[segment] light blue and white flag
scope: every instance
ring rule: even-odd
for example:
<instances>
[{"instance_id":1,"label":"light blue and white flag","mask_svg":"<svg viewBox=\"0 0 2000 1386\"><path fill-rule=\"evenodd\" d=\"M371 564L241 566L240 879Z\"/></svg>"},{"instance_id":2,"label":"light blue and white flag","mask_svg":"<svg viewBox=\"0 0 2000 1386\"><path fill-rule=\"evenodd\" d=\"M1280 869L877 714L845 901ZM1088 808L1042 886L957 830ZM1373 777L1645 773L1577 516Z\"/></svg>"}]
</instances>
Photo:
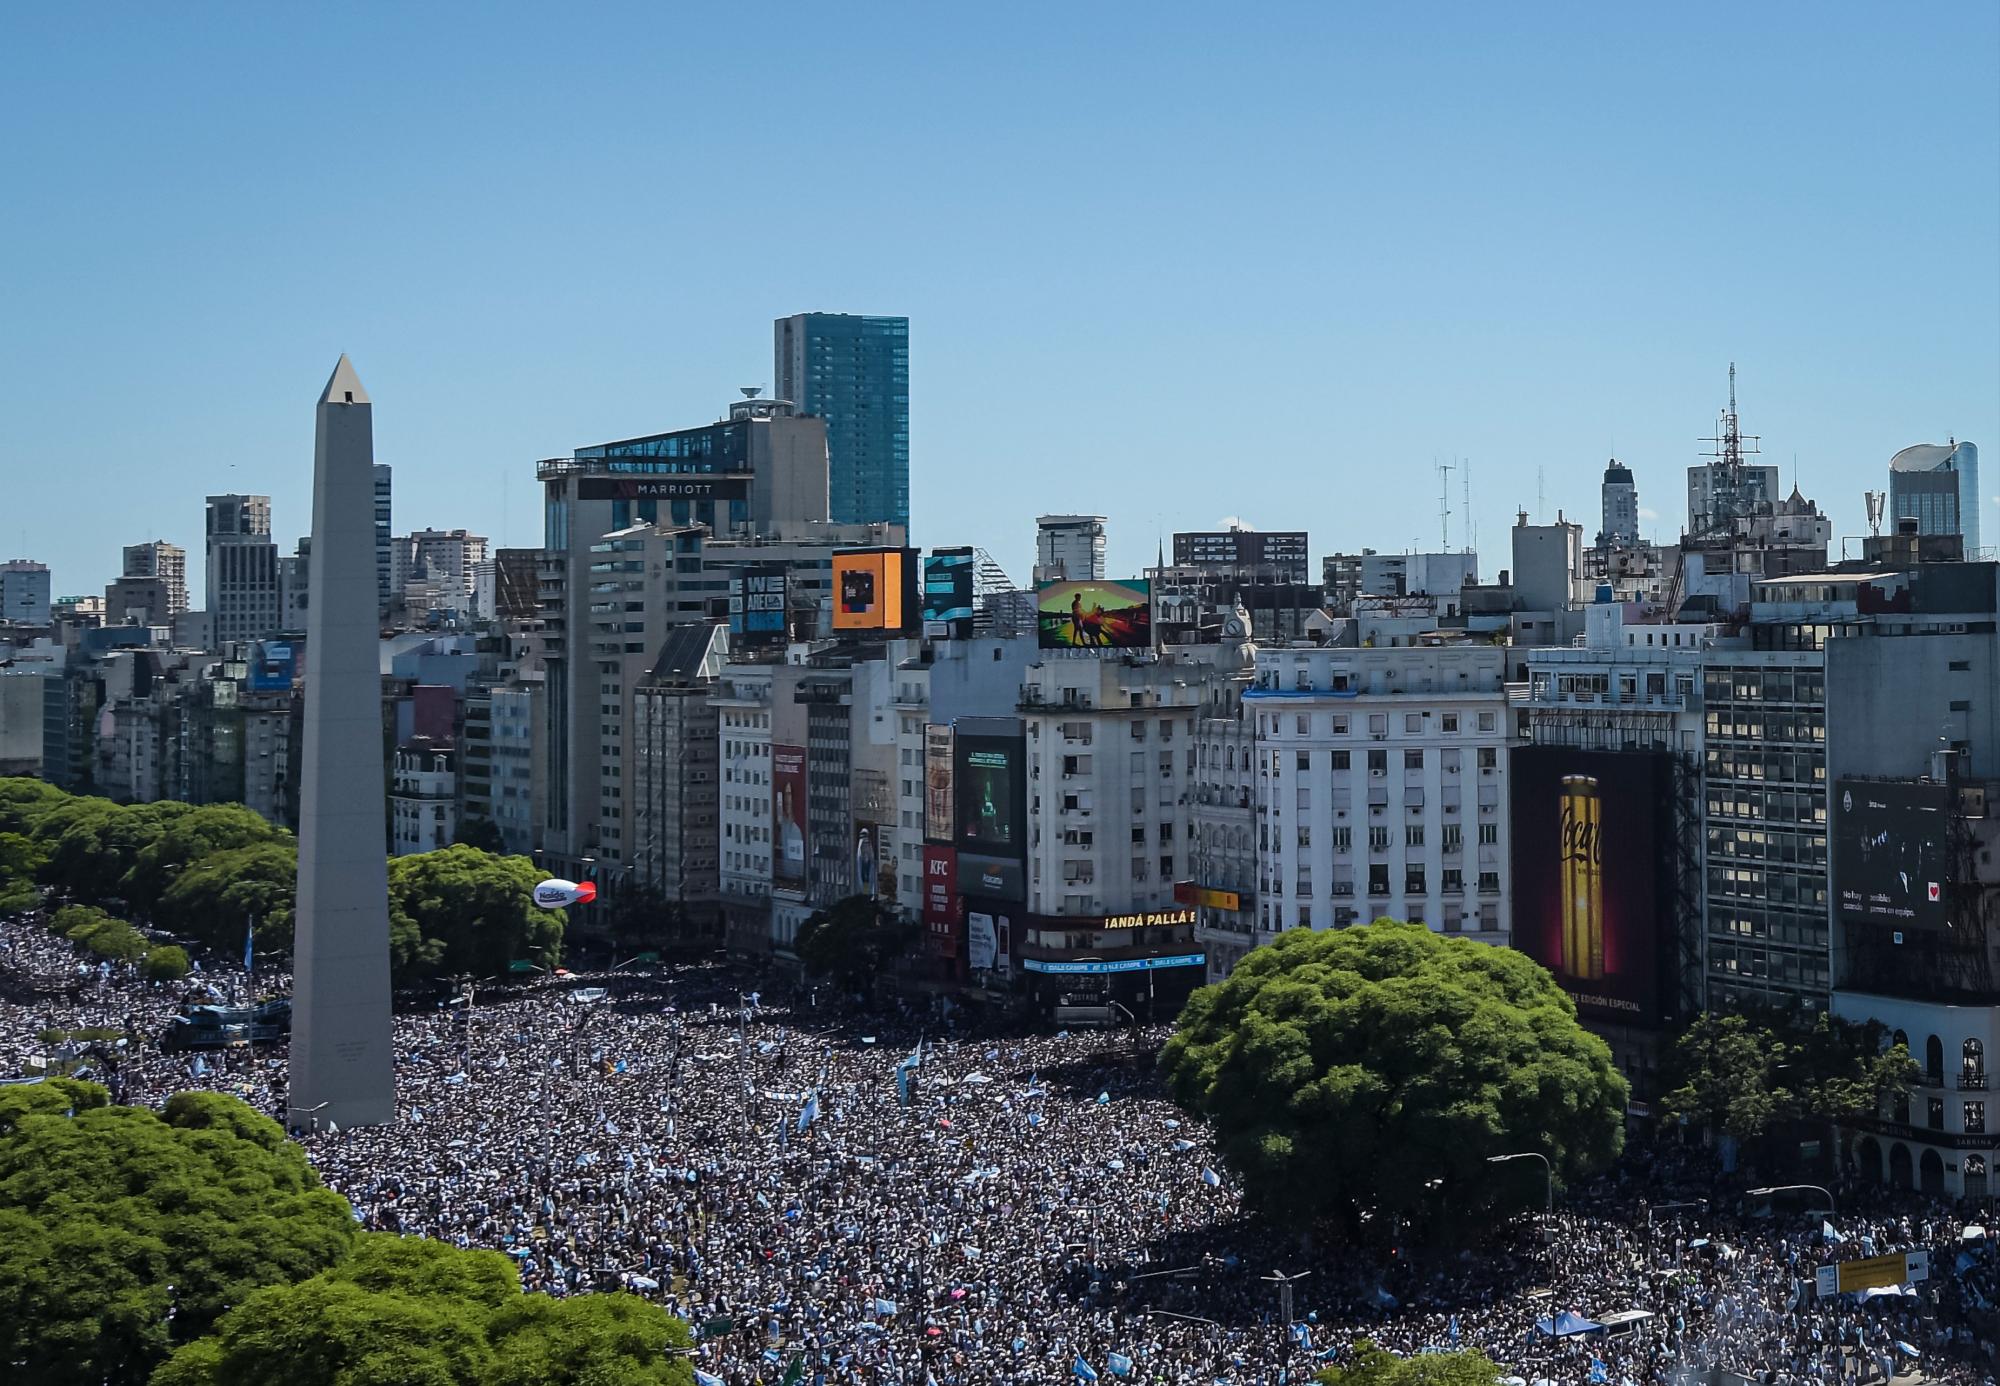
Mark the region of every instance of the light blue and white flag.
<instances>
[{"instance_id":1,"label":"light blue and white flag","mask_svg":"<svg viewBox=\"0 0 2000 1386\"><path fill-rule=\"evenodd\" d=\"M1218 1173L1211 1168L1204 1168L1201 1175L1202 1182L1211 1187L1218 1187L1222 1181Z\"/></svg>"}]
</instances>

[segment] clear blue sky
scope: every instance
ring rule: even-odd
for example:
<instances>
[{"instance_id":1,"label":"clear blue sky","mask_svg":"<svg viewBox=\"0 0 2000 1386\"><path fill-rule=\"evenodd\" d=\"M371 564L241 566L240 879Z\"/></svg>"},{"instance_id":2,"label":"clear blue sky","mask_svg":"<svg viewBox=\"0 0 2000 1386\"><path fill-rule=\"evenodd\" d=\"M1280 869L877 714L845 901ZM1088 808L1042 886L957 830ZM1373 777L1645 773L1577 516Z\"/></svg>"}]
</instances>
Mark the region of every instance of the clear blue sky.
<instances>
[{"instance_id":1,"label":"clear blue sky","mask_svg":"<svg viewBox=\"0 0 2000 1386\"><path fill-rule=\"evenodd\" d=\"M1671 537L1735 359L1745 424L1850 533L1894 449L1955 434L1985 448L1988 533L2000 512L2000 5L1148 5L8 6L0 20L0 374L0 553L49 561L59 592L100 589L125 543L162 535L199 551L204 493L269 492L282 544L309 527L311 404L340 351L350 352L375 401L378 458L396 466L396 527L467 526L513 545L540 541L534 459L716 417L741 384L769 381L771 318L811 308L910 316L915 541L982 544L1024 578L1039 509L1108 513L1115 570L1150 561L1156 534L1239 516L1260 527L1308 527L1315 552L1437 542L1435 458L1468 457L1485 572L1504 565L1505 525L1538 491L1595 527L1597 477L1612 452L1635 468L1650 529Z\"/></svg>"}]
</instances>

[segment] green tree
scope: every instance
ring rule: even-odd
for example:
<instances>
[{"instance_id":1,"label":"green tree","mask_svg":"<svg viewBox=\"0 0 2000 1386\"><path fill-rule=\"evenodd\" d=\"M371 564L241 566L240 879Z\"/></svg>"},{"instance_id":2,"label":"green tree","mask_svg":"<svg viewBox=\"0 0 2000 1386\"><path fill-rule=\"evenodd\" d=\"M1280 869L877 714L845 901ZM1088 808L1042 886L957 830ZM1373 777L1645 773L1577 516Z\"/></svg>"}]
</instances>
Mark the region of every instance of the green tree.
<instances>
[{"instance_id":1,"label":"green tree","mask_svg":"<svg viewBox=\"0 0 2000 1386\"><path fill-rule=\"evenodd\" d=\"M177 1094L162 1111L70 1102L65 1113L54 1112L54 1095L12 1099L15 1092L75 1094L53 1080L0 1096L29 1104L0 1135L0 1359L14 1367L9 1381L24 1383L140 1383L174 1346L206 1333L223 1311L262 1286L311 1276L345 1257L357 1233L347 1201L323 1188L299 1149L285 1140L277 1125L233 1098L207 1093Z\"/></svg>"},{"instance_id":2,"label":"green tree","mask_svg":"<svg viewBox=\"0 0 2000 1386\"><path fill-rule=\"evenodd\" d=\"M48 857L43 846L24 832L0 832L0 916L33 909L41 897L35 883Z\"/></svg>"},{"instance_id":3,"label":"green tree","mask_svg":"<svg viewBox=\"0 0 2000 1386\"><path fill-rule=\"evenodd\" d=\"M692 1381L688 1363L664 1354L689 1343L686 1327L656 1306L628 1295L590 1295L562 1301L521 1294L515 1267L501 1254L382 1234L363 1234L351 1259L305 1282L262 1290L223 1318L215 1335L183 1348L153 1376L153 1386L460 1386L636 1386Z\"/></svg>"},{"instance_id":4,"label":"green tree","mask_svg":"<svg viewBox=\"0 0 2000 1386\"><path fill-rule=\"evenodd\" d=\"M25 777L0 777L0 833L31 834L41 819L60 805L70 802L71 796L42 780Z\"/></svg>"},{"instance_id":5,"label":"green tree","mask_svg":"<svg viewBox=\"0 0 2000 1386\"><path fill-rule=\"evenodd\" d=\"M166 822L158 834L138 850L121 884L122 895L136 915L150 918L178 873L218 852L261 844L292 842L290 833L273 826L242 804L218 804L194 807Z\"/></svg>"},{"instance_id":6,"label":"green tree","mask_svg":"<svg viewBox=\"0 0 2000 1386\"><path fill-rule=\"evenodd\" d=\"M492 854L505 854L505 843L498 827L490 818L468 816L460 822L454 840L455 844L467 846Z\"/></svg>"},{"instance_id":7,"label":"green tree","mask_svg":"<svg viewBox=\"0 0 2000 1386\"><path fill-rule=\"evenodd\" d=\"M1324 1369L1315 1379L1322 1386L1496 1386L1501 1379L1498 1366L1484 1354L1476 1351L1427 1354L1404 1358L1385 1351L1366 1340L1357 1341L1352 1350L1353 1362Z\"/></svg>"},{"instance_id":8,"label":"green tree","mask_svg":"<svg viewBox=\"0 0 2000 1386\"><path fill-rule=\"evenodd\" d=\"M258 951L270 954L291 953L297 869L297 845L287 836L220 850L198 859L178 872L161 896L153 917L162 926L230 956L240 956L245 922L253 920Z\"/></svg>"},{"instance_id":9,"label":"green tree","mask_svg":"<svg viewBox=\"0 0 2000 1386\"><path fill-rule=\"evenodd\" d=\"M72 899L92 903L122 899L123 882L142 852L163 834L172 821L192 811L189 805L172 800L123 807L107 799L76 799L44 816L36 835L49 843L49 834L60 826L60 834L51 841L49 860L43 871L44 880L63 889Z\"/></svg>"},{"instance_id":10,"label":"green tree","mask_svg":"<svg viewBox=\"0 0 2000 1386\"><path fill-rule=\"evenodd\" d=\"M801 927L795 944L798 956L808 975L832 978L858 987L882 972L911 948L916 930L889 919L873 897L857 893L809 916Z\"/></svg>"},{"instance_id":11,"label":"green tree","mask_svg":"<svg viewBox=\"0 0 2000 1386\"><path fill-rule=\"evenodd\" d=\"M99 957L113 961L138 962L146 956L149 946L144 936L126 922L112 917L96 907L72 905L57 909L52 922L55 930Z\"/></svg>"},{"instance_id":12,"label":"green tree","mask_svg":"<svg viewBox=\"0 0 2000 1386\"><path fill-rule=\"evenodd\" d=\"M109 1105L109 1092L99 1084L68 1078L49 1078L41 1082L11 1085L0 1089L0 1140L10 1135L23 1118L36 1115L63 1116Z\"/></svg>"},{"instance_id":13,"label":"green tree","mask_svg":"<svg viewBox=\"0 0 2000 1386\"><path fill-rule=\"evenodd\" d=\"M1628 1089L1603 1042L1578 1026L1573 1004L1544 969L1517 952L1437 935L1422 926L1384 920L1343 930L1290 932L1243 958L1226 981L1195 992L1161 1058L1177 1102L1213 1121L1225 1158L1241 1174L1248 1198L1275 1216L1313 1220L1335 1217L1355 1231L1363 1211L1414 1212L1441 1194L1455 1221L1493 1207L1497 1195L1488 1157L1532 1150L1547 1156L1559 1178L1605 1168L1621 1149Z\"/></svg>"},{"instance_id":14,"label":"green tree","mask_svg":"<svg viewBox=\"0 0 2000 1386\"><path fill-rule=\"evenodd\" d=\"M190 971L190 964L185 950L178 946L169 945L152 948L145 958L144 970L149 981L172 982L184 979Z\"/></svg>"},{"instance_id":15,"label":"green tree","mask_svg":"<svg viewBox=\"0 0 2000 1386\"><path fill-rule=\"evenodd\" d=\"M1905 1046L1885 1044L1886 1033L1879 1023L1858 1025L1821 1015L1808 1027L1787 1016L1763 1022L1746 1016L1703 1014L1677 1038L1664 1066L1663 1114L1745 1142L1760 1138L1780 1122L1813 1119L1835 1122L1858 1115L1874 1114L1889 1095L1914 1083L1920 1075Z\"/></svg>"},{"instance_id":16,"label":"green tree","mask_svg":"<svg viewBox=\"0 0 2000 1386\"><path fill-rule=\"evenodd\" d=\"M532 903L532 891L543 875L527 857L496 857L470 847L454 846L427 853L391 859L389 866L392 967L400 983L426 976L466 972L486 976L503 974L512 960L522 957L550 969L558 962L565 920L564 912L541 910Z\"/></svg>"}]
</instances>

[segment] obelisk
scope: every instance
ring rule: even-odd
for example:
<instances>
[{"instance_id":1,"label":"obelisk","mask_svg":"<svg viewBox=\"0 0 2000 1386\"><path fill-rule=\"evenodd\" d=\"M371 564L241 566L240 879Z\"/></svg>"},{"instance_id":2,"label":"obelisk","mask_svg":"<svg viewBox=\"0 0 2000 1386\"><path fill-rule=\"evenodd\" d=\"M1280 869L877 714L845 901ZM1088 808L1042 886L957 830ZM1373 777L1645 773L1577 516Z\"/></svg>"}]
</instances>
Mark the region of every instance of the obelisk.
<instances>
[{"instance_id":1,"label":"obelisk","mask_svg":"<svg viewBox=\"0 0 2000 1386\"><path fill-rule=\"evenodd\" d=\"M306 660L288 1126L305 1130L389 1123L395 1119L383 756L373 484L372 409L355 371L343 354L317 406Z\"/></svg>"}]
</instances>

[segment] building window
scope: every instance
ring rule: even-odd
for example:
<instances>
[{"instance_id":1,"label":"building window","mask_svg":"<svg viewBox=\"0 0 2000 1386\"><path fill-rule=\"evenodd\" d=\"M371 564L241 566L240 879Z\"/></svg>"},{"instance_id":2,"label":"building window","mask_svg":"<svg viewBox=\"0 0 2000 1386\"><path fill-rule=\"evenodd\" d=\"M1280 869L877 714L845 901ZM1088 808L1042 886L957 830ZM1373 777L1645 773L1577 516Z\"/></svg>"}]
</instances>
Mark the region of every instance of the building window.
<instances>
[{"instance_id":1,"label":"building window","mask_svg":"<svg viewBox=\"0 0 2000 1386\"><path fill-rule=\"evenodd\" d=\"M1425 830L1423 824L1411 824L1406 827L1406 846L1420 848L1424 845L1424 838Z\"/></svg>"},{"instance_id":2,"label":"building window","mask_svg":"<svg viewBox=\"0 0 2000 1386\"><path fill-rule=\"evenodd\" d=\"M1332 847L1336 853L1345 853L1351 851L1351 829L1346 827L1336 827L1331 830Z\"/></svg>"},{"instance_id":3,"label":"building window","mask_svg":"<svg viewBox=\"0 0 2000 1386\"><path fill-rule=\"evenodd\" d=\"M1301 773L1310 771L1310 755L1306 752L1297 752L1295 759L1295 769Z\"/></svg>"},{"instance_id":4,"label":"building window","mask_svg":"<svg viewBox=\"0 0 2000 1386\"><path fill-rule=\"evenodd\" d=\"M1497 766L1497 748L1483 747L1477 750L1477 763L1480 770L1485 771L1494 770Z\"/></svg>"},{"instance_id":5,"label":"building window","mask_svg":"<svg viewBox=\"0 0 2000 1386\"><path fill-rule=\"evenodd\" d=\"M1964 1131L1968 1133L1981 1133L1985 1132L1984 1105L1983 1101L1965 1101L1963 1107Z\"/></svg>"},{"instance_id":6,"label":"building window","mask_svg":"<svg viewBox=\"0 0 2000 1386\"><path fill-rule=\"evenodd\" d=\"M1387 755L1386 751L1372 750L1367 753L1368 757L1368 771L1371 776L1386 775Z\"/></svg>"},{"instance_id":7,"label":"building window","mask_svg":"<svg viewBox=\"0 0 2000 1386\"><path fill-rule=\"evenodd\" d=\"M1386 852L1390 845L1390 829L1386 827L1370 827L1369 832L1369 847L1372 852Z\"/></svg>"},{"instance_id":8,"label":"building window","mask_svg":"<svg viewBox=\"0 0 2000 1386\"><path fill-rule=\"evenodd\" d=\"M1370 713L1368 721L1368 728L1371 736L1387 736L1387 713Z\"/></svg>"},{"instance_id":9,"label":"building window","mask_svg":"<svg viewBox=\"0 0 2000 1386\"><path fill-rule=\"evenodd\" d=\"M1336 771L1348 771L1351 767L1350 753L1344 749L1331 752L1331 768Z\"/></svg>"},{"instance_id":10,"label":"building window","mask_svg":"<svg viewBox=\"0 0 2000 1386\"><path fill-rule=\"evenodd\" d=\"M1478 840L1481 846L1497 845L1497 823L1481 823L1478 829Z\"/></svg>"},{"instance_id":11,"label":"building window","mask_svg":"<svg viewBox=\"0 0 2000 1386\"><path fill-rule=\"evenodd\" d=\"M1928 1100L1928 1126L1934 1130L1942 1130L1944 1126L1944 1100L1940 1097L1933 1097Z\"/></svg>"},{"instance_id":12,"label":"building window","mask_svg":"<svg viewBox=\"0 0 2000 1386\"><path fill-rule=\"evenodd\" d=\"M1458 733L1459 728L1459 718L1457 713L1446 713L1441 715L1441 732L1448 734Z\"/></svg>"},{"instance_id":13,"label":"building window","mask_svg":"<svg viewBox=\"0 0 2000 1386\"><path fill-rule=\"evenodd\" d=\"M1418 749L1404 751L1404 766L1406 770L1414 770L1421 771L1424 766L1424 752Z\"/></svg>"},{"instance_id":14,"label":"building window","mask_svg":"<svg viewBox=\"0 0 2000 1386\"><path fill-rule=\"evenodd\" d=\"M1371 897L1381 897L1389 895L1389 867L1383 863L1370 864L1368 880L1368 892Z\"/></svg>"},{"instance_id":15,"label":"building window","mask_svg":"<svg viewBox=\"0 0 2000 1386\"><path fill-rule=\"evenodd\" d=\"M1406 713L1404 720L1406 733L1417 734L1422 731L1422 715L1418 713Z\"/></svg>"},{"instance_id":16,"label":"building window","mask_svg":"<svg viewBox=\"0 0 2000 1386\"><path fill-rule=\"evenodd\" d=\"M1478 713L1478 730L1482 732L1491 732L1497 729L1497 713L1488 711Z\"/></svg>"}]
</instances>

